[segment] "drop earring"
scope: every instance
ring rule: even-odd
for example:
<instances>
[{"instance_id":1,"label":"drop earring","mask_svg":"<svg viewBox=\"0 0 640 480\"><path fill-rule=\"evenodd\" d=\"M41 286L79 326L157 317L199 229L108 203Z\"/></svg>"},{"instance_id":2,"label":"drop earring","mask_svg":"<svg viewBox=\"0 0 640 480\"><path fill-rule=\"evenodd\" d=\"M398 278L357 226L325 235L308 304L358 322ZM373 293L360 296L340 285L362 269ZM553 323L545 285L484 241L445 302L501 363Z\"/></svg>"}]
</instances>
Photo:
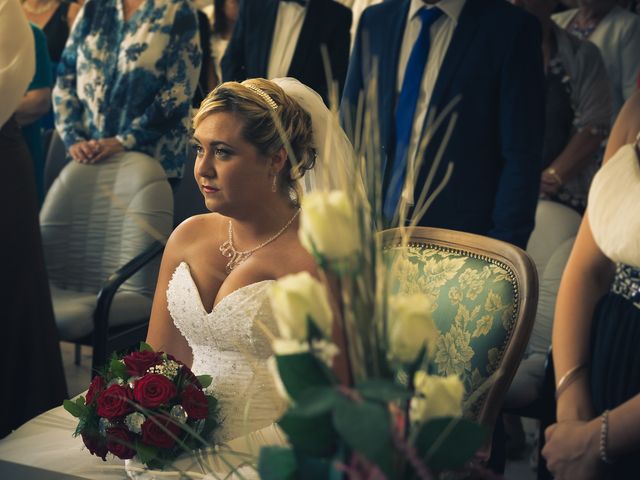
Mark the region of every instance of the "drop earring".
<instances>
[{"instance_id":1,"label":"drop earring","mask_svg":"<svg viewBox=\"0 0 640 480\"><path fill-rule=\"evenodd\" d=\"M275 173L273 176L272 186L271 187L271 191L275 193L276 191L277 193L277 176Z\"/></svg>"}]
</instances>

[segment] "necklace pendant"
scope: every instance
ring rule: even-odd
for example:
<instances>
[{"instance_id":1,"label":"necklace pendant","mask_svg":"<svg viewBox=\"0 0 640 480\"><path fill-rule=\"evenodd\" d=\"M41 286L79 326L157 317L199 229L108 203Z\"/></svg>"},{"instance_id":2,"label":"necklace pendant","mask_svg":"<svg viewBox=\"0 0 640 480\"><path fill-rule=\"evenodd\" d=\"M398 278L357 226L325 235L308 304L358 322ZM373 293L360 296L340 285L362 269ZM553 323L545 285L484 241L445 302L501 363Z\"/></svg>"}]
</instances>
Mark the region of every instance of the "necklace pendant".
<instances>
[{"instance_id":1,"label":"necklace pendant","mask_svg":"<svg viewBox=\"0 0 640 480\"><path fill-rule=\"evenodd\" d=\"M225 258L229 258L229 261L226 265L226 273L228 274L238 265L244 261L250 256L252 252L238 252L229 240L226 240L219 248L220 252Z\"/></svg>"}]
</instances>

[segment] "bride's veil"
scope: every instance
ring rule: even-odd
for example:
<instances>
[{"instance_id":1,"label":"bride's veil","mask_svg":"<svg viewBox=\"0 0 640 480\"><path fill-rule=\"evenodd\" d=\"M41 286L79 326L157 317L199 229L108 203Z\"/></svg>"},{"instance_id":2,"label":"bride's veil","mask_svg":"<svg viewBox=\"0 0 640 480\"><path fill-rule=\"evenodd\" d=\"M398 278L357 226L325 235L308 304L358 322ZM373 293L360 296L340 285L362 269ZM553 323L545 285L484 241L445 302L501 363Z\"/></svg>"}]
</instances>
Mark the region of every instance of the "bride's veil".
<instances>
[{"instance_id":1,"label":"bride's veil","mask_svg":"<svg viewBox=\"0 0 640 480\"><path fill-rule=\"evenodd\" d=\"M340 125L337 112L329 110L319 94L296 79L289 77L272 79L277 84L310 115L312 122L314 145L316 149L317 156L314 168L306 173L303 178L302 186L305 193L316 190L330 190L346 185L353 172L355 155L352 145Z\"/></svg>"}]
</instances>

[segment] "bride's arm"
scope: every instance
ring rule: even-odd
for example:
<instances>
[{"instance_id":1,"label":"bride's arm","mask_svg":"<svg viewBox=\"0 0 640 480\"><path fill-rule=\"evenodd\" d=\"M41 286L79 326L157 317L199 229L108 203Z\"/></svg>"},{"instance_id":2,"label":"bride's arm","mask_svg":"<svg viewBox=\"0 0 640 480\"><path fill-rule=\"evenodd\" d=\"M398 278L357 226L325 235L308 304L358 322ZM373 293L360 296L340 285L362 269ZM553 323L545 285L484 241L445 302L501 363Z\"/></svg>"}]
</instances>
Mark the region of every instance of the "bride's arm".
<instances>
[{"instance_id":1,"label":"bride's arm","mask_svg":"<svg viewBox=\"0 0 640 480\"><path fill-rule=\"evenodd\" d=\"M163 351L172 355L190 367L192 363L192 352L187 342L175 325L168 310L167 301L167 290L168 284L175 270L182 260L184 233L180 226L171 235L166 245L161 264L152 307L150 323L146 341L150 345L157 351Z\"/></svg>"}]
</instances>

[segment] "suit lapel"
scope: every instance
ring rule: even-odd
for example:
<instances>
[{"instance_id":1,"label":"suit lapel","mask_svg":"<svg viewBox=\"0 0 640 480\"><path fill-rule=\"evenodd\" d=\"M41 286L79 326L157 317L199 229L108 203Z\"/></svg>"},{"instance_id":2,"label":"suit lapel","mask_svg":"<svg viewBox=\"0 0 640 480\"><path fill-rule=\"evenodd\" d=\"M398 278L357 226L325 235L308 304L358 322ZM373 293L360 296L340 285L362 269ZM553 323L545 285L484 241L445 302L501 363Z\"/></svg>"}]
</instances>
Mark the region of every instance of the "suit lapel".
<instances>
[{"instance_id":1,"label":"suit lapel","mask_svg":"<svg viewBox=\"0 0 640 480\"><path fill-rule=\"evenodd\" d=\"M308 4L303 23L291 63L288 70L288 76L296 77L303 71L305 63L309 57L310 53L321 38L320 34L317 30L320 22L325 22L329 20L325 14L324 10L324 2L320 0L310 0Z\"/></svg>"},{"instance_id":2,"label":"suit lapel","mask_svg":"<svg viewBox=\"0 0 640 480\"><path fill-rule=\"evenodd\" d=\"M467 0L461 12L457 26L453 34L450 44L446 53L430 100L429 109L435 106L440 112L446 105L442 101L448 87L461 62L468 47L475 34L479 20L477 13L477 6L482 3L476 0Z\"/></svg>"},{"instance_id":3,"label":"suit lapel","mask_svg":"<svg viewBox=\"0 0 640 480\"><path fill-rule=\"evenodd\" d=\"M264 2L264 8L257 11L257 16L254 20L253 25L258 31L257 38L263 40L257 45L253 45L250 47L255 48L256 62L258 66L258 75L266 78L268 69L268 65L273 36L279 4L278 0L258 0L258 3Z\"/></svg>"}]
</instances>

